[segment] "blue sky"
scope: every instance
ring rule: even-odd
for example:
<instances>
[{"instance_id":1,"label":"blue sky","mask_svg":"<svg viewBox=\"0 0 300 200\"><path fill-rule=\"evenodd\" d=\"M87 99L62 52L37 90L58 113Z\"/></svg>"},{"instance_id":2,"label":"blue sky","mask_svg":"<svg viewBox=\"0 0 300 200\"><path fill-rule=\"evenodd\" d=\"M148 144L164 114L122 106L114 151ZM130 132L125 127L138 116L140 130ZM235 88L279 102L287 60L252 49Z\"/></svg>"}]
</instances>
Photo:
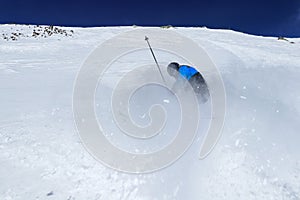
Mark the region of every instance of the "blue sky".
<instances>
[{"instance_id":1,"label":"blue sky","mask_svg":"<svg viewBox=\"0 0 300 200\"><path fill-rule=\"evenodd\" d=\"M157 0L146 1L140 0L123 1L119 0L108 0L104 1L98 0L73 1L69 0L22 0L6 1L0 0L0 23L50 24L54 25L75 26L102 26L125 25L131 25L158 26L170 24L176 26L206 26L210 28L220 28L231 29L256 35L275 36L300 37L300 0L291 0L287 1L269 0L197 0L191 1L187 0L183 1Z\"/></svg>"}]
</instances>

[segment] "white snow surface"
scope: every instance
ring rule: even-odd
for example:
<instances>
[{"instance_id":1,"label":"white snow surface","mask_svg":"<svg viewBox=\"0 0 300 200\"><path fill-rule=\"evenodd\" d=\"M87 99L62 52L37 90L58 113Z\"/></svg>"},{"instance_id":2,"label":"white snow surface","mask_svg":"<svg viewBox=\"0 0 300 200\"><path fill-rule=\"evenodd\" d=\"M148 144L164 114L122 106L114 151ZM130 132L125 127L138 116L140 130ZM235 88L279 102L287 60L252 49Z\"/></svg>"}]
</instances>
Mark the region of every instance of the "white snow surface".
<instances>
[{"instance_id":1,"label":"white snow surface","mask_svg":"<svg viewBox=\"0 0 300 200\"><path fill-rule=\"evenodd\" d=\"M197 142L173 165L157 172L145 174L130 174L118 172L96 161L85 149L76 130L72 109L72 99L73 85L81 65L92 51L101 43L125 31L137 29L142 27L63 28L75 30L71 37L56 35L46 38L21 37L16 41L8 41L0 39L0 200L36 199L88 200L101 199L106 200L129 199L146 200L161 199L195 200L204 199L211 200L232 199L285 199L300 200L300 194L300 38L291 38L294 44L271 37L254 36L228 30L216 30L204 28L176 28L175 31L191 39L204 48L219 70L225 85L227 100L226 116L222 136L211 154L203 160L198 160L199 146ZM33 28L26 25L0 25L0 35L17 30L26 33ZM117 71L110 76L122 76ZM171 103L169 99L162 99L167 104ZM150 59L149 52L143 56ZM100 107L108 105L99 102ZM164 60L161 56L158 60Z\"/></svg>"}]
</instances>

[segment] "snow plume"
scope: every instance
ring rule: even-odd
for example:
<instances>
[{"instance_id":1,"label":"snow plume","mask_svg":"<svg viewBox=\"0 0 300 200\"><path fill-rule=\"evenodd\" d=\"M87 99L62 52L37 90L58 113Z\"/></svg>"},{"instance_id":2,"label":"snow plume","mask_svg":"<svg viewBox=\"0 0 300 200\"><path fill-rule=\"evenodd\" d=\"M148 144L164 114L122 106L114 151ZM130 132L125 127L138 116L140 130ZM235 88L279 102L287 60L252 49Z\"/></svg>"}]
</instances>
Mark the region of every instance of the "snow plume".
<instances>
[{"instance_id":1,"label":"snow plume","mask_svg":"<svg viewBox=\"0 0 300 200\"><path fill-rule=\"evenodd\" d=\"M122 34L121 34L102 44L93 52L85 62L79 73L75 84L73 101L76 124L80 135L87 148L96 158L102 161L112 168L122 171L133 173L140 173L156 171L173 163L182 156L182 155L192 143L200 123L198 108L198 98L193 91L190 84L186 83L186 87L180 92L174 90L172 86L173 78L166 71L166 65L162 65L163 69L158 66L153 65L153 59L150 55L148 61L139 64L140 61L136 59L132 61L136 66L131 66L122 78L114 88L111 96L113 119L121 130L129 136L140 139L148 139L154 137L160 132L170 132L163 129L165 123L169 118L173 119L173 115L164 116L164 111L156 105L151 106L149 113L151 119L149 125L142 127L136 125L132 120L128 111L129 106L128 103L133 95L138 92L141 87L155 84L163 86L177 97L182 111L176 115L181 115L178 128L174 133L176 136L171 143L160 150L153 153L131 154L112 145L106 139L102 130L104 123L98 127L97 122L94 118L94 93L99 77L102 77L107 66L111 67L112 63L108 63L118 58L128 56L133 52L138 53L140 48L145 46L145 41L141 40L146 34L152 38L155 46L157 48L180 59L180 55L187 63L193 63L197 66L205 66L202 70L203 75L208 76L207 80L212 99L206 103L207 108L211 105L215 112L208 129L202 146L199 157L203 158L211 151L220 136L225 114L225 94L223 82L216 68L203 49L200 48L197 44L190 40L173 31L165 32L159 29L140 29ZM171 62L170 58L165 57L160 60L164 63ZM182 40L181 44L177 46L173 46L173 41ZM151 52L151 48L148 37L145 37ZM122 61L124 66L129 65L131 62ZM117 68L122 70L122 65ZM107 132L113 131L108 129Z\"/></svg>"}]
</instances>

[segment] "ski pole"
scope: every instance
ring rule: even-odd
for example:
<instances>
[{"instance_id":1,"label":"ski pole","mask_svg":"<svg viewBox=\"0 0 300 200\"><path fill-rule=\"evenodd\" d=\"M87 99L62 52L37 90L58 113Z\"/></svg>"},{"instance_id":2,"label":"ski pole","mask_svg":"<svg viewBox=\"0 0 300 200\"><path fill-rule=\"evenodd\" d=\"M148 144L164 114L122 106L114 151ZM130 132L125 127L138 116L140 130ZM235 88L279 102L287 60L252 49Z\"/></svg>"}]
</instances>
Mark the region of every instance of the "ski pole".
<instances>
[{"instance_id":1,"label":"ski pole","mask_svg":"<svg viewBox=\"0 0 300 200\"><path fill-rule=\"evenodd\" d=\"M148 44L150 50L154 59L157 66L160 74L164 83L166 84L166 82L164 78L158 63L153 51L150 44L148 40L150 39L146 36L145 35L145 39Z\"/></svg>"}]
</instances>

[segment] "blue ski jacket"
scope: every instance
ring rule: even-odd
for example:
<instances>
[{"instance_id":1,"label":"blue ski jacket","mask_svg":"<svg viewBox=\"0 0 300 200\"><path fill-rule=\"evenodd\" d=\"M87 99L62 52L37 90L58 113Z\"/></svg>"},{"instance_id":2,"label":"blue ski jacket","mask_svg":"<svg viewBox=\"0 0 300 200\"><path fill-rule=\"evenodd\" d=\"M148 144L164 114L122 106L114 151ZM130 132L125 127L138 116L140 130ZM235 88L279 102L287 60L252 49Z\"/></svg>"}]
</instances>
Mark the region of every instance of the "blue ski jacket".
<instances>
[{"instance_id":1,"label":"blue ski jacket","mask_svg":"<svg viewBox=\"0 0 300 200\"><path fill-rule=\"evenodd\" d=\"M194 68L186 65L182 65L180 66L178 71L180 75L184 77L185 79L190 80L191 77L198 73L198 71Z\"/></svg>"}]
</instances>

